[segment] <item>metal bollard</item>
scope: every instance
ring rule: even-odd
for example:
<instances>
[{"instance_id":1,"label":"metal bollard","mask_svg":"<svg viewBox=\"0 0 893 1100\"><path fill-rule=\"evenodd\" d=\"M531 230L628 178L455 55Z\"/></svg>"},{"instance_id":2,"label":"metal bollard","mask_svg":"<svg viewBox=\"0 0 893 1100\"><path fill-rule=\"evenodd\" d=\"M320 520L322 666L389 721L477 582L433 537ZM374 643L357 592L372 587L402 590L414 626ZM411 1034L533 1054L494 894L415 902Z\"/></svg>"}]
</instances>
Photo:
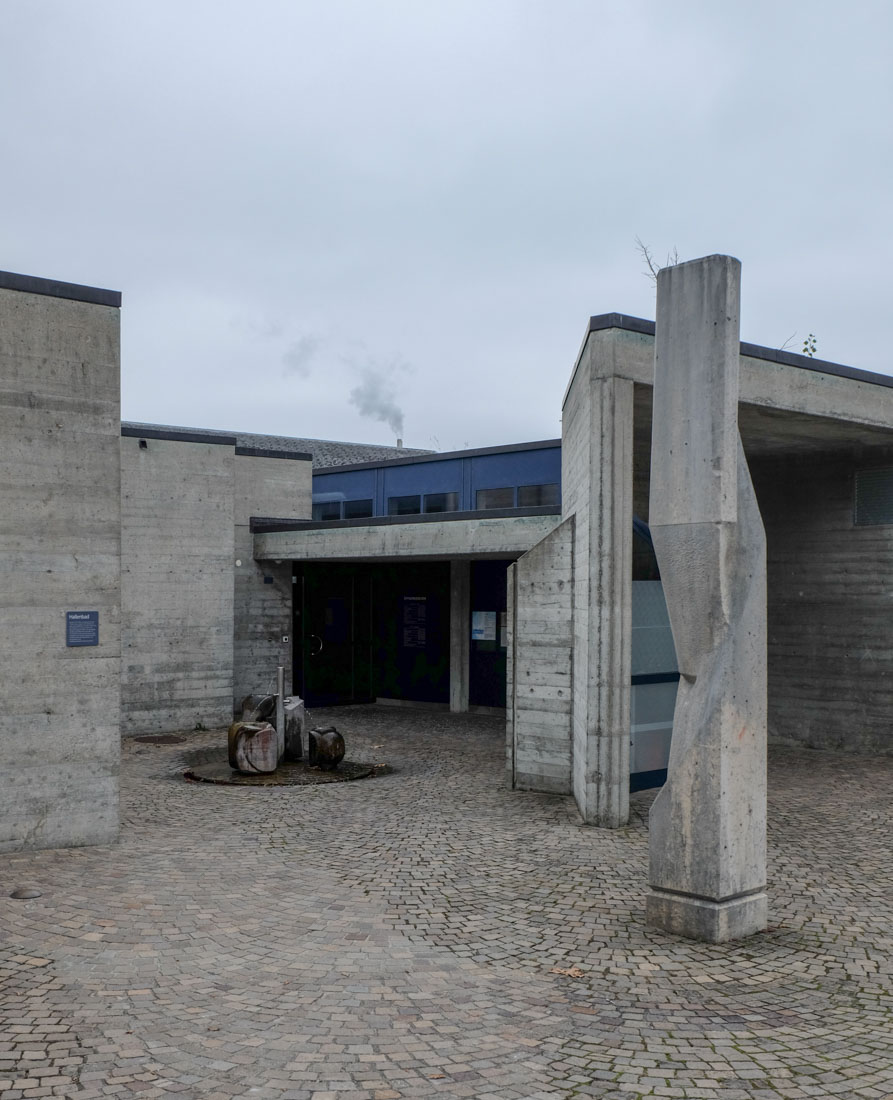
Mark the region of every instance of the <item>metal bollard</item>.
<instances>
[{"instance_id":1,"label":"metal bollard","mask_svg":"<svg viewBox=\"0 0 893 1100\"><path fill-rule=\"evenodd\" d=\"M284 705L284 666L278 666L277 671L276 719L276 724L278 751L278 758L280 762L283 758L285 750L285 728Z\"/></svg>"}]
</instances>

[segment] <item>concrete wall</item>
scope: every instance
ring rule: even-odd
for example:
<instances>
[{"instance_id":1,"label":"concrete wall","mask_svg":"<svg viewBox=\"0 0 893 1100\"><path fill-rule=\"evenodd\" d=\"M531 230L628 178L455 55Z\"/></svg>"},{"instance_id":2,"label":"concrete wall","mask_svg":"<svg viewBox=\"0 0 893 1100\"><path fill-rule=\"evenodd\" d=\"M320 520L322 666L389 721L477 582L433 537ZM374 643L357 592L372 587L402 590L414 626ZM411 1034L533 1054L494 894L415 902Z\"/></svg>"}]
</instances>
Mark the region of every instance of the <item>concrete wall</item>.
<instances>
[{"instance_id":1,"label":"concrete wall","mask_svg":"<svg viewBox=\"0 0 893 1100\"><path fill-rule=\"evenodd\" d=\"M611 827L624 824L628 818L630 706L632 509L633 503L633 381L622 375L623 355L642 356L642 341L635 335L608 330L588 334L564 399L562 439L562 506L564 517L575 516L574 551L575 572L573 611L574 647L573 674L573 792L585 822Z\"/></svg>"},{"instance_id":2,"label":"concrete wall","mask_svg":"<svg viewBox=\"0 0 893 1100\"><path fill-rule=\"evenodd\" d=\"M509 781L514 788L568 794L572 789L572 666L573 660L574 520L571 516L508 570L509 608L507 618L509 626L507 685L507 724Z\"/></svg>"},{"instance_id":3,"label":"concrete wall","mask_svg":"<svg viewBox=\"0 0 893 1100\"><path fill-rule=\"evenodd\" d=\"M120 439L122 484L122 600L124 611L122 684L122 733L129 735L227 725L231 720L233 692L233 590L234 532L233 520L234 448L226 445L148 438L143 449L137 436Z\"/></svg>"},{"instance_id":4,"label":"concrete wall","mask_svg":"<svg viewBox=\"0 0 893 1100\"><path fill-rule=\"evenodd\" d=\"M586 360L578 365L565 398L562 423L562 514L575 517L574 558L580 565L574 580L572 608L573 651L572 706L572 759L581 754L584 760L588 730L588 626L589 570L583 564L589 562L590 553L589 488L592 460L591 401L588 341L582 355ZM585 796L585 774L578 768L573 771L573 792L579 806Z\"/></svg>"},{"instance_id":5,"label":"concrete wall","mask_svg":"<svg viewBox=\"0 0 893 1100\"><path fill-rule=\"evenodd\" d=\"M854 471L893 465L893 450L858 456L850 452L752 461L751 465L767 536L769 596L769 729L772 739L823 748L892 753L893 741L893 526L854 526Z\"/></svg>"},{"instance_id":6,"label":"concrete wall","mask_svg":"<svg viewBox=\"0 0 893 1100\"><path fill-rule=\"evenodd\" d=\"M249 530L250 516L286 516L297 519L311 517L312 460L235 455L234 544L234 665L234 700L237 704L248 693L275 691L276 668L282 664L286 670L286 688L291 692L292 604L291 560L256 562L253 556L254 537Z\"/></svg>"},{"instance_id":7,"label":"concrete wall","mask_svg":"<svg viewBox=\"0 0 893 1100\"><path fill-rule=\"evenodd\" d=\"M112 842L118 827L120 628L119 308L101 302L120 299L115 295L23 279L24 285L44 287L44 294L10 289L19 277L6 277L0 290L0 433L4 463L0 483L0 599L4 625L0 638L0 851ZM66 611L99 611L99 645L78 647L66 646ZM53 296L54 289L96 298L99 302Z\"/></svg>"}]
</instances>

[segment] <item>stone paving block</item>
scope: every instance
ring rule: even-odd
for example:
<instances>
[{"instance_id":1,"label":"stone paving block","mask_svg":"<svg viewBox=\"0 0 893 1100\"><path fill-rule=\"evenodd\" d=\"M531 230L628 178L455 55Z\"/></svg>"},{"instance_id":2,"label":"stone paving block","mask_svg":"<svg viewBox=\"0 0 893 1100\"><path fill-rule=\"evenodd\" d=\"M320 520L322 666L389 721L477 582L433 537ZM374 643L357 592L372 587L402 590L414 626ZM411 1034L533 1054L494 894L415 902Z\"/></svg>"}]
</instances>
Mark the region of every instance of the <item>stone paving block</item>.
<instances>
[{"instance_id":1,"label":"stone paving block","mask_svg":"<svg viewBox=\"0 0 893 1100\"><path fill-rule=\"evenodd\" d=\"M90 1100L164 1096L200 1100L309 1100L318 1093L342 1100L631 1098L644 1095L725 1100L893 1097L893 860L893 757L857 757L777 748L770 755L770 929L742 945L685 942L644 926L649 793L633 795L631 825L612 832L583 828L571 799L503 789L503 723L491 718L352 707L312 715L345 731L349 757L397 765L394 774L320 788L226 788L183 781L187 752L217 743L225 755L225 731L203 733L178 746L123 745L122 840L114 847L7 854L4 882L37 885L43 896L24 902L0 895L0 1100L24 1100L26 1092Z\"/></svg>"}]
</instances>

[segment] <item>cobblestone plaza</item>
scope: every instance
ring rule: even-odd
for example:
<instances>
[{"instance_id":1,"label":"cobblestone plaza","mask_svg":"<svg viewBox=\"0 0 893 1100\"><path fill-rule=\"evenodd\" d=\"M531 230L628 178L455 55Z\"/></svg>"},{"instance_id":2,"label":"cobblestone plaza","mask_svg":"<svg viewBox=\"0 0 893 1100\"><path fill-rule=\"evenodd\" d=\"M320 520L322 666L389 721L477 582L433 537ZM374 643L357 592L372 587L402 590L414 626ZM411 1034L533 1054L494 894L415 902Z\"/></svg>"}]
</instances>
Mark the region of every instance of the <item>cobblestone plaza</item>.
<instances>
[{"instance_id":1,"label":"cobblestone plaza","mask_svg":"<svg viewBox=\"0 0 893 1100\"><path fill-rule=\"evenodd\" d=\"M400 1100L412 1097L487 1097L500 1100L654 1096L732 1100L893 1097L893 758L783 749L770 752L769 932L735 944L710 945L677 939L644 926L649 794L634 795L631 825L612 831L583 827L571 797L508 792L504 784L504 723L496 718L353 706L312 715L345 733L349 759L389 763L395 772L350 784L257 789L188 783L182 777L191 749L224 742L223 732L190 734L181 745L123 744L122 837L116 846L33 852L4 856L0 910L0 1100L34 1097L179 1097L200 1100ZM22 885L42 891L33 901L9 897Z\"/></svg>"}]
</instances>

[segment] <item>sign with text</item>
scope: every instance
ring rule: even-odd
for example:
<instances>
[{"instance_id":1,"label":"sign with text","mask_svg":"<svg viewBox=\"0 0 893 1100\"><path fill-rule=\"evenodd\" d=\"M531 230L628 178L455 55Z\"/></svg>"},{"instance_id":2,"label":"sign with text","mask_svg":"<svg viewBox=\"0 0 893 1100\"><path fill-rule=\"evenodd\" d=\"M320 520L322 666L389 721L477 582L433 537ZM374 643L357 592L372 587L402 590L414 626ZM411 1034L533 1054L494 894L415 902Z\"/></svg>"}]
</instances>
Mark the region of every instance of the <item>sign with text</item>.
<instances>
[{"instance_id":1,"label":"sign with text","mask_svg":"<svg viewBox=\"0 0 893 1100\"><path fill-rule=\"evenodd\" d=\"M403 601L403 648L426 648L426 642L427 598L422 596L404 596Z\"/></svg>"},{"instance_id":2,"label":"sign with text","mask_svg":"<svg viewBox=\"0 0 893 1100\"><path fill-rule=\"evenodd\" d=\"M472 611L472 627L471 638L475 641L496 641L497 615L496 611Z\"/></svg>"},{"instance_id":3,"label":"sign with text","mask_svg":"<svg viewBox=\"0 0 893 1100\"><path fill-rule=\"evenodd\" d=\"M66 643L67 647L88 646L97 646L99 642L99 611L67 611L66 616Z\"/></svg>"}]
</instances>

